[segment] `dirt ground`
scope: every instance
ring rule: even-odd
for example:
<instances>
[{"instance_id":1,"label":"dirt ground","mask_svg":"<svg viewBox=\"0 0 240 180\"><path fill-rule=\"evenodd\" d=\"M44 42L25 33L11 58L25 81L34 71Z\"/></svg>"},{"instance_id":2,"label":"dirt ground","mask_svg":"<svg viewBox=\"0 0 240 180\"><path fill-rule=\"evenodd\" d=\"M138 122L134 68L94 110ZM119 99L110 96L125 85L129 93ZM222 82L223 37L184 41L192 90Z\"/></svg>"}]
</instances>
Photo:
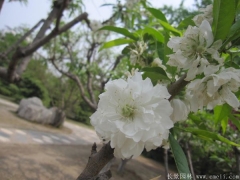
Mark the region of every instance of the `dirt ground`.
<instances>
[{"instance_id":1,"label":"dirt ground","mask_svg":"<svg viewBox=\"0 0 240 180\"><path fill-rule=\"evenodd\" d=\"M56 145L32 145L10 144L0 144L0 174L1 180L68 180L72 180L76 179L85 166L87 162L91 147L89 146ZM132 160L127 164L123 176L121 176L116 173L119 162L119 160L115 160L115 162L111 169L113 177L110 179L115 180L147 180L155 177L161 175L159 174L164 174L163 167L157 163L153 161L140 157L140 158Z\"/></svg>"},{"instance_id":2,"label":"dirt ground","mask_svg":"<svg viewBox=\"0 0 240 180\"><path fill-rule=\"evenodd\" d=\"M64 145L42 144L22 144L4 143L0 142L0 180L72 180L76 179L85 166L89 157L91 146L81 145ZM161 175L161 178L156 179L164 180L164 166L152 160L140 156L139 158L129 161L126 166L124 174L120 176L116 172L120 160L115 160L115 162L111 169L113 175L112 180L148 180ZM6 106L0 104L0 127L6 127L35 130L48 132L68 134L72 131L66 128L56 129L46 126L28 122L16 116L14 112L16 109Z\"/></svg>"}]
</instances>

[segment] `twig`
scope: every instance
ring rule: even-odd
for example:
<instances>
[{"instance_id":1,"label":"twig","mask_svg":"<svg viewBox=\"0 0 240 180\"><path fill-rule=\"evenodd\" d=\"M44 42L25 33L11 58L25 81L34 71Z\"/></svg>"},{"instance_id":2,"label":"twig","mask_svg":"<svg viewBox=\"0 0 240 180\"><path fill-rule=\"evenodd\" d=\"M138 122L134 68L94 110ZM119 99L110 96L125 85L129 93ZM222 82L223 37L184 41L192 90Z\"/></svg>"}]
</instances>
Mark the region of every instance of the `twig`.
<instances>
[{"instance_id":1,"label":"twig","mask_svg":"<svg viewBox=\"0 0 240 180\"><path fill-rule=\"evenodd\" d=\"M165 172L165 176L167 180L168 178L169 171L168 164L168 149L164 149L164 162Z\"/></svg>"},{"instance_id":2,"label":"twig","mask_svg":"<svg viewBox=\"0 0 240 180\"><path fill-rule=\"evenodd\" d=\"M97 105L90 101L88 97L86 96L85 91L83 85L78 76L75 75L69 72L65 72L58 67L55 63L54 58L50 59L52 60L52 63L57 70L62 74L68 77L76 82L79 88L81 96L83 99L89 106L92 110L96 110L97 109Z\"/></svg>"},{"instance_id":3,"label":"twig","mask_svg":"<svg viewBox=\"0 0 240 180\"><path fill-rule=\"evenodd\" d=\"M187 157L189 165L193 180L197 180L196 179L193 166L192 164L191 153L190 151L188 142L185 142L185 148L187 153Z\"/></svg>"},{"instance_id":4,"label":"twig","mask_svg":"<svg viewBox=\"0 0 240 180\"><path fill-rule=\"evenodd\" d=\"M115 61L111 70L109 71L114 71L120 62L121 60L124 56L125 55L121 55L117 56L117 57ZM110 75L107 79L107 80L101 82L101 91L103 92L105 85L110 79L111 77L111 73Z\"/></svg>"},{"instance_id":5,"label":"twig","mask_svg":"<svg viewBox=\"0 0 240 180\"><path fill-rule=\"evenodd\" d=\"M236 159L236 165L237 163L236 170L237 173L240 177L240 152L237 147L233 147L235 153Z\"/></svg>"}]
</instances>

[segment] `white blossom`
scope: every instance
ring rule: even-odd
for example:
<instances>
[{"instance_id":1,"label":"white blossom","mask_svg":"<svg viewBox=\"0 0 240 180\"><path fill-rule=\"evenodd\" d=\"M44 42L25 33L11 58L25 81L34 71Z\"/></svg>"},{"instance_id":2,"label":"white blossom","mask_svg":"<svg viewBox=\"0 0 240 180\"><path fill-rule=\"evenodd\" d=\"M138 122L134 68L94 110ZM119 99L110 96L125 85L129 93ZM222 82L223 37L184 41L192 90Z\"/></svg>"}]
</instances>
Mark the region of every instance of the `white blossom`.
<instances>
[{"instance_id":1,"label":"white blossom","mask_svg":"<svg viewBox=\"0 0 240 180\"><path fill-rule=\"evenodd\" d=\"M186 120L190 111L190 108L187 102L185 102L179 99L174 99L172 100L171 101L171 105L173 109L173 114L172 112L171 118L173 121L175 123L179 121L183 121Z\"/></svg>"},{"instance_id":2,"label":"white blossom","mask_svg":"<svg viewBox=\"0 0 240 180\"><path fill-rule=\"evenodd\" d=\"M90 117L92 126L94 126L97 133L101 138L107 141L111 141L110 145L114 150L114 154L116 157L123 158L136 157L140 155L145 147L148 151L156 148L162 145L162 141L168 139L169 129L173 127L173 123L170 117L173 111L168 99L170 96L166 87L158 84L154 86L149 78L142 79L141 73L135 71L135 74L126 80L120 79L108 82L105 87L106 91L99 96L100 98L97 111Z\"/></svg>"},{"instance_id":3,"label":"white blossom","mask_svg":"<svg viewBox=\"0 0 240 180\"><path fill-rule=\"evenodd\" d=\"M209 23L211 25L213 21L213 5L211 5L213 4L209 5L205 8L198 10L203 13L196 15L193 19L194 23L195 21L196 26L200 26L203 20L207 20Z\"/></svg>"},{"instance_id":4,"label":"white blossom","mask_svg":"<svg viewBox=\"0 0 240 180\"><path fill-rule=\"evenodd\" d=\"M93 32L94 30L94 32L103 27L102 23L100 21L96 20L91 20L90 25L90 26L92 30Z\"/></svg>"},{"instance_id":5,"label":"white blossom","mask_svg":"<svg viewBox=\"0 0 240 180\"><path fill-rule=\"evenodd\" d=\"M220 57L218 51L222 44L221 40L214 41L214 39L211 27L208 21L204 20L199 27L193 26L195 27L189 26L185 33L183 37L172 37L168 43L167 46L173 49L174 54L169 55L169 60L167 64L169 65L178 67L178 70L183 69L188 70L187 74L186 81L189 81L195 78L197 74L205 73L206 68L211 64L211 67L216 66L212 72L213 74L217 71L219 67L218 65L223 63L223 58Z\"/></svg>"},{"instance_id":6,"label":"white blossom","mask_svg":"<svg viewBox=\"0 0 240 180\"><path fill-rule=\"evenodd\" d=\"M135 8L137 3L139 3L139 0L126 0L126 1L125 5L127 9L131 10Z\"/></svg>"},{"instance_id":7,"label":"white blossom","mask_svg":"<svg viewBox=\"0 0 240 180\"><path fill-rule=\"evenodd\" d=\"M153 68L155 66L156 66L161 68L165 70L167 69L165 65L162 64L162 60L159 58L155 58L152 63Z\"/></svg>"},{"instance_id":8,"label":"white blossom","mask_svg":"<svg viewBox=\"0 0 240 180\"><path fill-rule=\"evenodd\" d=\"M203 106L207 106L208 109L212 109L217 105L221 105L225 103L227 103L231 106L236 109L239 107L239 101L233 92L237 92L239 90L240 84L240 69L228 68L223 70L222 70L217 74L213 74L209 75L202 79L197 79L193 81L187 86L187 90L190 101L191 106L191 110L195 112L199 109L203 109Z\"/></svg>"},{"instance_id":9,"label":"white blossom","mask_svg":"<svg viewBox=\"0 0 240 180\"><path fill-rule=\"evenodd\" d=\"M147 48L147 44L143 41L138 41L138 42L134 44L135 48L130 50L130 61L133 65L138 64L142 66L144 66L145 65L141 58L141 56L143 53Z\"/></svg>"}]
</instances>

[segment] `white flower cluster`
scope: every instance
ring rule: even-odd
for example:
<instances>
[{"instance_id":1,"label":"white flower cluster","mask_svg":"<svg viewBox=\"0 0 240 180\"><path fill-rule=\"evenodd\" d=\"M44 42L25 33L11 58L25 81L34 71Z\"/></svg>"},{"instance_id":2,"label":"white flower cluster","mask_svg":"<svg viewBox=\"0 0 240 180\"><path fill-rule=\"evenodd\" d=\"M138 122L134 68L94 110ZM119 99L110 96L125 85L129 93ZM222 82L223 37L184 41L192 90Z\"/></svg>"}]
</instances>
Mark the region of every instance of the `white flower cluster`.
<instances>
[{"instance_id":1,"label":"white flower cluster","mask_svg":"<svg viewBox=\"0 0 240 180\"><path fill-rule=\"evenodd\" d=\"M152 66L155 67L159 67L165 70L167 69L166 66L165 67L162 63L162 60L159 58L155 58L152 63Z\"/></svg>"},{"instance_id":2,"label":"white flower cluster","mask_svg":"<svg viewBox=\"0 0 240 180\"><path fill-rule=\"evenodd\" d=\"M195 112L199 109L203 109L203 106L207 106L208 109L213 109L216 105L220 105L226 103L227 103L231 106L236 109L239 107L239 101L233 92L237 92L240 86L240 69L228 68L223 70L216 74L212 74L207 76L202 79L197 79L193 81L189 84L187 88L187 92L189 92L189 97L191 106L191 110Z\"/></svg>"},{"instance_id":3,"label":"white flower cluster","mask_svg":"<svg viewBox=\"0 0 240 180\"><path fill-rule=\"evenodd\" d=\"M91 20L90 25L90 26L92 30L93 32L94 30L94 32L103 27L102 23L100 21L96 20Z\"/></svg>"},{"instance_id":4,"label":"white flower cluster","mask_svg":"<svg viewBox=\"0 0 240 180\"><path fill-rule=\"evenodd\" d=\"M111 147L114 148L114 153L115 157L124 158L136 157L140 155L145 147L147 151L157 148L162 145L165 145L169 134L169 129L173 127L173 121L169 118L173 110L168 99L170 96L166 87L158 84L154 86L149 78L142 79L141 73L135 71L135 75L128 77L127 81L120 79L111 81L106 84L106 91L99 96L100 98L97 111L90 117L92 126L93 125L97 133L101 138L107 141L111 141Z\"/></svg>"},{"instance_id":5,"label":"white flower cluster","mask_svg":"<svg viewBox=\"0 0 240 180\"><path fill-rule=\"evenodd\" d=\"M90 27L92 31L91 35L92 34L93 41L96 42L100 43L105 42L108 35L109 35L109 31L103 30L97 31L104 26L102 24L100 21L96 20L91 20L90 25Z\"/></svg>"},{"instance_id":6,"label":"white flower cluster","mask_svg":"<svg viewBox=\"0 0 240 180\"><path fill-rule=\"evenodd\" d=\"M138 64L142 65L143 66L145 65L141 58L141 56L143 53L147 48L147 44L143 41L138 41L135 45L134 43L135 48L133 49L131 49L130 54L130 61L133 65Z\"/></svg>"},{"instance_id":7,"label":"white flower cluster","mask_svg":"<svg viewBox=\"0 0 240 180\"><path fill-rule=\"evenodd\" d=\"M139 0L126 0L125 7L126 5L126 8L130 10L136 7L136 4L139 3Z\"/></svg>"},{"instance_id":8,"label":"white flower cluster","mask_svg":"<svg viewBox=\"0 0 240 180\"><path fill-rule=\"evenodd\" d=\"M213 6L209 4L205 9L199 10L204 13L198 15L193 18L196 26L189 26L186 31L183 37L172 37L168 43L168 47L172 48L174 54L169 55L169 60L167 64L178 68L178 70L182 69L187 71L186 81L193 81L187 86L186 93L186 98L189 102L188 106L182 104L182 111L180 108L180 101L171 101L173 109L174 107L174 112L171 118L172 118L174 122L187 117L186 114L190 110L195 112L205 106L209 109L213 109L216 105L220 105L227 103L234 108L239 108L239 101L233 92L237 92L240 86L240 70L232 68L223 69L224 59L220 57L220 55L218 51L222 44L221 40L214 41L214 37L212 32L211 25L213 20L212 13ZM201 79L195 79L197 74L204 74L205 77ZM175 111L177 115L175 116Z\"/></svg>"},{"instance_id":9,"label":"white flower cluster","mask_svg":"<svg viewBox=\"0 0 240 180\"><path fill-rule=\"evenodd\" d=\"M204 12L200 14L195 16L193 19L194 23L198 26L200 26L203 20L207 20L209 23L211 25L213 21L213 15L212 17L213 11L213 5L211 4L212 5L208 5L206 8L198 10L201 12Z\"/></svg>"},{"instance_id":10,"label":"white flower cluster","mask_svg":"<svg viewBox=\"0 0 240 180\"><path fill-rule=\"evenodd\" d=\"M187 76L185 80L189 81L194 79L197 74L205 73L206 74L210 73L207 71L211 70L211 74L215 72L219 69L219 65L222 65L223 61L218 52L218 50L221 46L222 43L221 40L214 42L214 39L211 27L208 21L203 20L199 27L193 26L195 27L189 26L187 29L183 37L172 37L168 43L167 46L173 49L174 54L169 55L169 60L167 64L169 65L178 67L178 69L188 70Z\"/></svg>"}]
</instances>

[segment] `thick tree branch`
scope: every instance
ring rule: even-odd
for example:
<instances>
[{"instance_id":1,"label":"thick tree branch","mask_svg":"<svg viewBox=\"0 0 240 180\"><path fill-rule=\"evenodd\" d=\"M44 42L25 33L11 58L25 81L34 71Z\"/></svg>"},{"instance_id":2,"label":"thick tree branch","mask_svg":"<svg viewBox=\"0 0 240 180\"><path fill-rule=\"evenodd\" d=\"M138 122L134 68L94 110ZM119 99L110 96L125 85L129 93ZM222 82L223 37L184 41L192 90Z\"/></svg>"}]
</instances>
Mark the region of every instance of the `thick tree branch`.
<instances>
[{"instance_id":1,"label":"thick tree branch","mask_svg":"<svg viewBox=\"0 0 240 180\"><path fill-rule=\"evenodd\" d=\"M95 178L93 177L98 175L98 174L105 165L114 157L113 154L114 149L110 147L110 142L109 142L102 147L100 151L96 152L96 148L91 148L94 149L94 153L89 157L88 163L86 167L77 179L78 180L88 180L92 178ZM93 146L96 146L95 142ZM93 150L92 151L93 153Z\"/></svg>"},{"instance_id":2,"label":"thick tree branch","mask_svg":"<svg viewBox=\"0 0 240 180\"><path fill-rule=\"evenodd\" d=\"M185 73L182 77L168 87L168 91L171 95L171 98L170 96L169 101L173 99L173 97L177 95L189 82L190 81L185 81L184 79L186 78L186 74Z\"/></svg>"},{"instance_id":3,"label":"thick tree branch","mask_svg":"<svg viewBox=\"0 0 240 180\"><path fill-rule=\"evenodd\" d=\"M57 17L56 22L55 29L59 30L59 26L61 19L61 18L63 14L63 12L68 5L68 4L70 0L63 0L63 2L59 3L58 1L54 1L56 2L54 6L56 7L56 5L59 9L59 11L57 13Z\"/></svg>"},{"instance_id":4,"label":"thick tree branch","mask_svg":"<svg viewBox=\"0 0 240 180\"><path fill-rule=\"evenodd\" d=\"M78 87L79 87L80 92L81 96L83 99L89 106L92 110L96 110L97 109L97 105L90 101L86 95L85 92L83 85L80 80L78 76L75 75L70 73L71 72L65 72L62 70L55 64L54 59L53 57L52 59L52 63L57 70L62 74L68 77L76 82Z\"/></svg>"},{"instance_id":5,"label":"thick tree branch","mask_svg":"<svg viewBox=\"0 0 240 180\"><path fill-rule=\"evenodd\" d=\"M0 12L1 12L4 1L5 0L0 0Z\"/></svg>"},{"instance_id":6,"label":"thick tree branch","mask_svg":"<svg viewBox=\"0 0 240 180\"><path fill-rule=\"evenodd\" d=\"M21 58L26 57L30 55L38 49L47 43L58 35L66 31L72 27L77 23L83 20L87 19L88 14L87 13L83 13L70 22L65 25L57 31L55 28L49 35L48 35L38 41L31 46L26 48L18 49L14 54L11 62L8 69L8 75L10 82L14 81L14 71L15 73L17 63ZM24 64L26 65L22 67L26 67L27 64ZM21 72L20 73L21 75Z\"/></svg>"},{"instance_id":7,"label":"thick tree branch","mask_svg":"<svg viewBox=\"0 0 240 180\"><path fill-rule=\"evenodd\" d=\"M17 48L20 44L21 43L31 34L32 34L33 31L38 28L39 25L45 21L44 19L41 19L37 24L28 31L15 43L7 49L4 53L6 55L7 55L12 51Z\"/></svg>"}]
</instances>

